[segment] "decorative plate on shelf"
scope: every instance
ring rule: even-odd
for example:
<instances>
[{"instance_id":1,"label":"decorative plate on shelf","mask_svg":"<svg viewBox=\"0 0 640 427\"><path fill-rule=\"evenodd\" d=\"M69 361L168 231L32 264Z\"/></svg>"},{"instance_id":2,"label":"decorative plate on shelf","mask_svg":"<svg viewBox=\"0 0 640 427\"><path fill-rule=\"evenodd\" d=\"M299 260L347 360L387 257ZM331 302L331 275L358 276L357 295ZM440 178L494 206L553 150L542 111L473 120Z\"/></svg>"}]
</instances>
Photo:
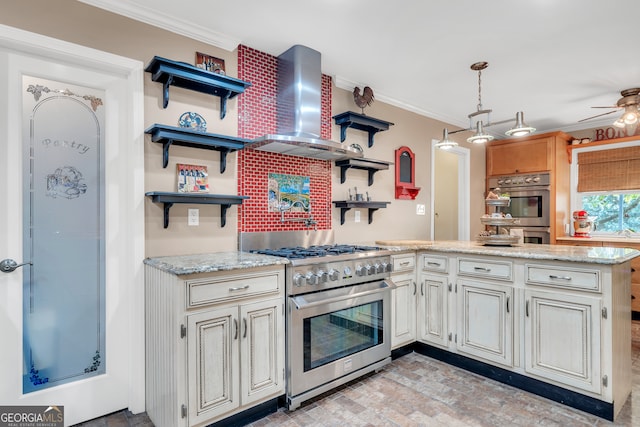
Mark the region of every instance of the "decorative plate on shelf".
<instances>
[{"instance_id":1,"label":"decorative plate on shelf","mask_svg":"<svg viewBox=\"0 0 640 427\"><path fill-rule=\"evenodd\" d=\"M363 153L364 150L363 149L359 144L355 144L355 143L350 145L350 148L352 148L357 151L361 153Z\"/></svg>"},{"instance_id":2,"label":"decorative plate on shelf","mask_svg":"<svg viewBox=\"0 0 640 427\"><path fill-rule=\"evenodd\" d=\"M179 121L179 126L185 128L189 128L196 131L202 132L206 132L207 128L207 124L205 119L199 114L194 112L185 112L180 116Z\"/></svg>"}]
</instances>

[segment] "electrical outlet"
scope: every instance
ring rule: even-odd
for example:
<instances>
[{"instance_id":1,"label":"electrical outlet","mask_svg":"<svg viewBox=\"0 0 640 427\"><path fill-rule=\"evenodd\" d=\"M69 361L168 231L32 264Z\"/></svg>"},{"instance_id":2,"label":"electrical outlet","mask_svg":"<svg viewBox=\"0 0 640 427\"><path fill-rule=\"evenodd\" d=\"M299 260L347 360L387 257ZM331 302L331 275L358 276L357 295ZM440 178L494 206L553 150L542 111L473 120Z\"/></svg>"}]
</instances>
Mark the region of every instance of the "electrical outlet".
<instances>
[{"instance_id":1,"label":"electrical outlet","mask_svg":"<svg viewBox=\"0 0 640 427\"><path fill-rule=\"evenodd\" d=\"M426 215L426 208L424 204L417 204L416 207L416 214L419 215Z\"/></svg>"},{"instance_id":2,"label":"electrical outlet","mask_svg":"<svg viewBox=\"0 0 640 427\"><path fill-rule=\"evenodd\" d=\"M361 221L360 215L360 211L357 210L354 212L355 216L355 222L358 223Z\"/></svg>"},{"instance_id":3,"label":"electrical outlet","mask_svg":"<svg viewBox=\"0 0 640 427\"><path fill-rule=\"evenodd\" d=\"M199 224L199 209L188 209L188 225L191 226L198 226Z\"/></svg>"}]
</instances>

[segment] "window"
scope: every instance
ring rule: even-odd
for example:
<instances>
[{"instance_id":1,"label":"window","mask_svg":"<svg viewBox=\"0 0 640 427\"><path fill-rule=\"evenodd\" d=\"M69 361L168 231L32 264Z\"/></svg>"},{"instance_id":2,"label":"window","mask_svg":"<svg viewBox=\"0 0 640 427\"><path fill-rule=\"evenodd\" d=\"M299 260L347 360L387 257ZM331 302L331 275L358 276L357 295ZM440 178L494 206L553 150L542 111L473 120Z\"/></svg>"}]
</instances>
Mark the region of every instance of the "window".
<instances>
[{"instance_id":1,"label":"window","mask_svg":"<svg viewBox=\"0 0 640 427\"><path fill-rule=\"evenodd\" d=\"M596 222L596 233L612 233L627 230L634 232L640 232L640 192L633 193L616 193L598 194L580 193L582 204L582 209L588 212L589 216L597 217Z\"/></svg>"},{"instance_id":2,"label":"window","mask_svg":"<svg viewBox=\"0 0 640 427\"><path fill-rule=\"evenodd\" d=\"M590 217L596 217L594 234L612 234L626 231L640 232L640 142L634 142L587 147L573 150L572 175L575 183L572 187L576 189L573 195L573 210L586 210Z\"/></svg>"}]
</instances>

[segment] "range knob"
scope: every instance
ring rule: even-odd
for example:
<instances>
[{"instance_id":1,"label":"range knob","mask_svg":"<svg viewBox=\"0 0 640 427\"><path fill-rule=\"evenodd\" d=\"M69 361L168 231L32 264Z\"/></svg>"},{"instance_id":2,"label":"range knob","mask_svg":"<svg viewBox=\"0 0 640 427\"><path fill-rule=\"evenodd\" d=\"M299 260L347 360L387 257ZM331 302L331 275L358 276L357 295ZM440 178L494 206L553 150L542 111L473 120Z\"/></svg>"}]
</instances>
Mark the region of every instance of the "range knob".
<instances>
[{"instance_id":1,"label":"range knob","mask_svg":"<svg viewBox=\"0 0 640 427\"><path fill-rule=\"evenodd\" d=\"M375 274L379 274L384 272L384 267L382 264L378 263L376 263L375 265L374 263L373 269Z\"/></svg>"},{"instance_id":2,"label":"range knob","mask_svg":"<svg viewBox=\"0 0 640 427\"><path fill-rule=\"evenodd\" d=\"M306 276L306 280L308 285L317 285L319 280L319 277L315 274L311 272L308 272Z\"/></svg>"},{"instance_id":3,"label":"range knob","mask_svg":"<svg viewBox=\"0 0 640 427\"><path fill-rule=\"evenodd\" d=\"M504 182L504 180L502 179L498 179L497 183L498 185L502 185Z\"/></svg>"},{"instance_id":4,"label":"range knob","mask_svg":"<svg viewBox=\"0 0 640 427\"><path fill-rule=\"evenodd\" d=\"M525 179L525 183L531 183L532 181L532 177L526 177Z\"/></svg>"},{"instance_id":5,"label":"range knob","mask_svg":"<svg viewBox=\"0 0 640 427\"><path fill-rule=\"evenodd\" d=\"M356 275L360 276L364 276L372 274L372 267L369 263L364 265L358 265L356 268Z\"/></svg>"},{"instance_id":6,"label":"range knob","mask_svg":"<svg viewBox=\"0 0 640 427\"><path fill-rule=\"evenodd\" d=\"M533 176L533 182L537 183L538 182L540 181L540 177L539 176L535 176L534 178Z\"/></svg>"},{"instance_id":7,"label":"range knob","mask_svg":"<svg viewBox=\"0 0 640 427\"><path fill-rule=\"evenodd\" d=\"M298 273L296 273L293 277L293 282L295 286L302 286L305 278L302 274Z\"/></svg>"},{"instance_id":8,"label":"range knob","mask_svg":"<svg viewBox=\"0 0 640 427\"><path fill-rule=\"evenodd\" d=\"M381 272L391 272L393 268L393 264L392 263L382 262L381 265L383 267L383 271Z\"/></svg>"},{"instance_id":9,"label":"range knob","mask_svg":"<svg viewBox=\"0 0 640 427\"><path fill-rule=\"evenodd\" d=\"M317 278L318 276L319 283L326 283L328 279L328 273L321 269L319 269L316 274Z\"/></svg>"},{"instance_id":10,"label":"range knob","mask_svg":"<svg viewBox=\"0 0 640 427\"><path fill-rule=\"evenodd\" d=\"M329 280L333 281L337 281L339 278L340 273L339 271L335 269L331 269L328 274L328 276Z\"/></svg>"},{"instance_id":11,"label":"range knob","mask_svg":"<svg viewBox=\"0 0 640 427\"><path fill-rule=\"evenodd\" d=\"M509 178L508 178L504 180L504 184L508 184L512 183L512 180Z\"/></svg>"}]
</instances>

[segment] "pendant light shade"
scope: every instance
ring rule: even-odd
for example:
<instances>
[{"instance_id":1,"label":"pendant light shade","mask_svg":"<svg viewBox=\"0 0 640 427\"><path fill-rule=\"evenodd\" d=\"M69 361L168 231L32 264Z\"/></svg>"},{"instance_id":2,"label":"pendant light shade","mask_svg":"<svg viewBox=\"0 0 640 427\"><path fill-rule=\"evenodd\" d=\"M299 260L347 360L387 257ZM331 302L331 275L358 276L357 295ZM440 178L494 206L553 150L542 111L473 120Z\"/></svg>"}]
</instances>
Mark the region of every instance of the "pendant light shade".
<instances>
[{"instance_id":1,"label":"pendant light shade","mask_svg":"<svg viewBox=\"0 0 640 427\"><path fill-rule=\"evenodd\" d=\"M449 140L448 135L448 129L444 127L443 132L443 136L442 140L435 144L435 147L443 150L447 150L452 148L459 145L458 144L458 143L454 141Z\"/></svg>"},{"instance_id":2,"label":"pendant light shade","mask_svg":"<svg viewBox=\"0 0 640 427\"><path fill-rule=\"evenodd\" d=\"M486 134L483 129L482 121L478 121L476 124L476 133L472 136L467 139L467 142L477 144L485 143L490 141L494 139L493 135Z\"/></svg>"},{"instance_id":3,"label":"pendant light shade","mask_svg":"<svg viewBox=\"0 0 640 427\"><path fill-rule=\"evenodd\" d=\"M523 112L516 112L516 123L514 127L505 132L506 135L512 137L517 137L527 135L533 133L536 129L527 125L524 121L523 116Z\"/></svg>"}]
</instances>

